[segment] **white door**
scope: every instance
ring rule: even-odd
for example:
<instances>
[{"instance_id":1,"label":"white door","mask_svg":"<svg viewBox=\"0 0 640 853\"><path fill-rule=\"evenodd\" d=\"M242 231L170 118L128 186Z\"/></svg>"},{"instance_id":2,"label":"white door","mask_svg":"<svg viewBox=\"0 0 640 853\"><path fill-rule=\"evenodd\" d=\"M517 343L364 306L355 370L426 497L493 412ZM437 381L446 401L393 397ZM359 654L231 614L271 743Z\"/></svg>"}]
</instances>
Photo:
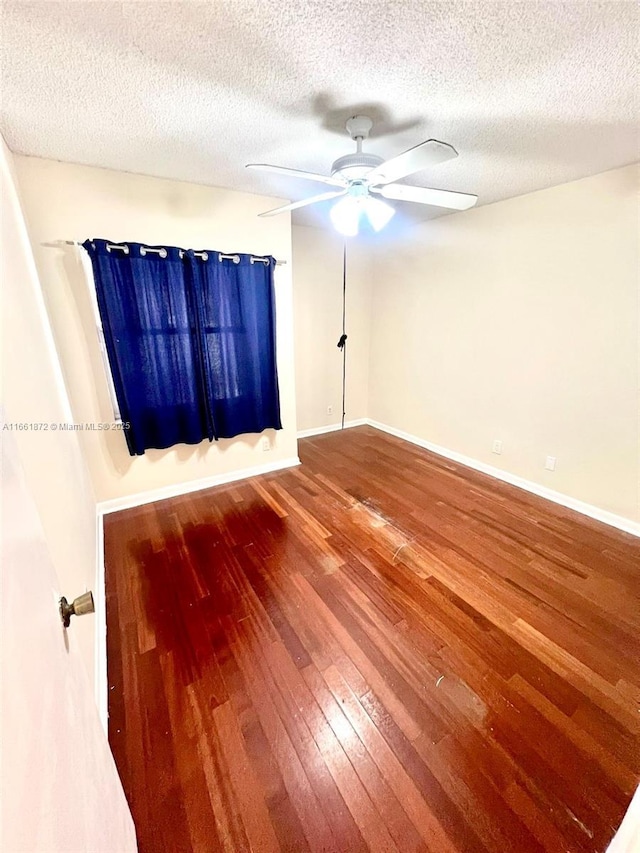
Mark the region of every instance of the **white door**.
<instances>
[{"instance_id":1,"label":"white door","mask_svg":"<svg viewBox=\"0 0 640 853\"><path fill-rule=\"evenodd\" d=\"M57 611L59 583L48 553L35 506L24 481L17 450L9 432L2 433L2 499L3 507L1 648L2 702L1 735L2 852L13 853L126 853L137 850L134 827L83 664L73 645L68 642ZM67 598L83 591L67 590ZM72 617L71 632L74 618L92 619L94 616Z\"/></svg>"}]
</instances>

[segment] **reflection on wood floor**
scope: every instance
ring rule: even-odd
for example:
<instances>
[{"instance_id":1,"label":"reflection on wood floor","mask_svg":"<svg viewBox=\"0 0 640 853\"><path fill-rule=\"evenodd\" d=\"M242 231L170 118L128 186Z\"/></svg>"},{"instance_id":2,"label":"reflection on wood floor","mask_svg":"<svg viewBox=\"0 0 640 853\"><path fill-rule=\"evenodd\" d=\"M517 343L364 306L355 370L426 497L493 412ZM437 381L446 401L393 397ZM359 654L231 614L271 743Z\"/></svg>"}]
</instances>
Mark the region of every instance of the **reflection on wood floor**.
<instances>
[{"instance_id":1,"label":"reflection on wood floor","mask_svg":"<svg viewBox=\"0 0 640 853\"><path fill-rule=\"evenodd\" d=\"M603 851L621 820L640 777L640 541L366 426L300 441L301 467L115 514L105 518L110 718L110 741L136 823L141 853L302 851L429 851L433 853Z\"/></svg>"}]
</instances>

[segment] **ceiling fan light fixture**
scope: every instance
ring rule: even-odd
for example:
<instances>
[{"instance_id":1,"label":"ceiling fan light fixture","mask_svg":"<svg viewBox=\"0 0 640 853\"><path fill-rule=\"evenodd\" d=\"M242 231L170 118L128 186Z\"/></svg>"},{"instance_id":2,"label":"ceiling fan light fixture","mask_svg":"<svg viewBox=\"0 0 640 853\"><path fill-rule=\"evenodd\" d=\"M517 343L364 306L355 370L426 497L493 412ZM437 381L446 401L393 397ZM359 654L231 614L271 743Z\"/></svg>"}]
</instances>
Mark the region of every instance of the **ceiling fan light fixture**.
<instances>
[{"instance_id":1,"label":"ceiling fan light fixture","mask_svg":"<svg viewBox=\"0 0 640 853\"><path fill-rule=\"evenodd\" d=\"M394 207L369 195L348 195L334 204L330 211L330 217L336 230L346 236L357 236L359 228L360 218L364 215L373 229L378 232L386 226L395 213Z\"/></svg>"},{"instance_id":2,"label":"ceiling fan light fixture","mask_svg":"<svg viewBox=\"0 0 640 853\"><path fill-rule=\"evenodd\" d=\"M363 201L363 205L364 211L373 229L377 232L383 229L389 222L395 213L395 209L390 205L378 199L368 196Z\"/></svg>"},{"instance_id":3,"label":"ceiling fan light fixture","mask_svg":"<svg viewBox=\"0 0 640 853\"><path fill-rule=\"evenodd\" d=\"M358 232L359 221L362 208L361 200L352 196L346 196L332 206L330 213L330 217L336 230L345 236L356 236Z\"/></svg>"}]
</instances>

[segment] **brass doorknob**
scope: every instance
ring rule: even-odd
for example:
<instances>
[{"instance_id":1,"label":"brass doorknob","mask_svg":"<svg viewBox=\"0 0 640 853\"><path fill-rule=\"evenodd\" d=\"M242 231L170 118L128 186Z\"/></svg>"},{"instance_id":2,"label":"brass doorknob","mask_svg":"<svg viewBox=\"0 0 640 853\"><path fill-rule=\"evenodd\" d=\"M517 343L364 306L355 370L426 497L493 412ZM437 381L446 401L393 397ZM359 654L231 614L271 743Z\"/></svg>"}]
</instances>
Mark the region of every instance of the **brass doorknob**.
<instances>
[{"instance_id":1,"label":"brass doorknob","mask_svg":"<svg viewBox=\"0 0 640 853\"><path fill-rule=\"evenodd\" d=\"M64 596L60 599L59 606L59 610L61 619L65 628L68 628L70 624L70 619L72 615L78 616L95 612L94 602L92 592L89 591L74 599L70 605Z\"/></svg>"}]
</instances>

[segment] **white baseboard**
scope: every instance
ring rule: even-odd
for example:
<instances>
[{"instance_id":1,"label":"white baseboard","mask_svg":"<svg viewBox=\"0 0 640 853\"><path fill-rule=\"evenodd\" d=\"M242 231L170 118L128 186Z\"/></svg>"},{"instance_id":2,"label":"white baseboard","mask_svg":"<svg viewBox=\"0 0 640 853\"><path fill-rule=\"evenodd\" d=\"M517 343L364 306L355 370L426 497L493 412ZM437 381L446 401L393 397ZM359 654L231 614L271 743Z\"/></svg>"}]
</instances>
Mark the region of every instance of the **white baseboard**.
<instances>
[{"instance_id":1,"label":"white baseboard","mask_svg":"<svg viewBox=\"0 0 640 853\"><path fill-rule=\"evenodd\" d=\"M433 452L439 455L522 489L623 531L640 537L640 524L624 517L615 514L500 469L395 428L374 420L367 419L368 425Z\"/></svg>"},{"instance_id":2,"label":"white baseboard","mask_svg":"<svg viewBox=\"0 0 640 853\"><path fill-rule=\"evenodd\" d=\"M342 427L341 423L302 430L297 432L297 438L299 439L336 431L340 431ZM369 423L368 419L364 418L345 422L344 429L348 428L365 425Z\"/></svg>"},{"instance_id":3,"label":"white baseboard","mask_svg":"<svg viewBox=\"0 0 640 853\"><path fill-rule=\"evenodd\" d=\"M98 512L103 515L179 496L276 471L300 465L300 459L296 456L274 462L187 482L100 502L98 504Z\"/></svg>"},{"instance_id":4,"label":"white baseboard","mask_svg":"<svg viewBox=\"0 0 640 853\"><path fill-rule=\"evenodd\" d=\"M104 551L104 535L103 514L98 510L96 518L96 579L93 594L95 610L95 665L94 684L95 698L103 728L108 738L108 685L106 631L106 597Z\"/></svg>"}]
</instances>

